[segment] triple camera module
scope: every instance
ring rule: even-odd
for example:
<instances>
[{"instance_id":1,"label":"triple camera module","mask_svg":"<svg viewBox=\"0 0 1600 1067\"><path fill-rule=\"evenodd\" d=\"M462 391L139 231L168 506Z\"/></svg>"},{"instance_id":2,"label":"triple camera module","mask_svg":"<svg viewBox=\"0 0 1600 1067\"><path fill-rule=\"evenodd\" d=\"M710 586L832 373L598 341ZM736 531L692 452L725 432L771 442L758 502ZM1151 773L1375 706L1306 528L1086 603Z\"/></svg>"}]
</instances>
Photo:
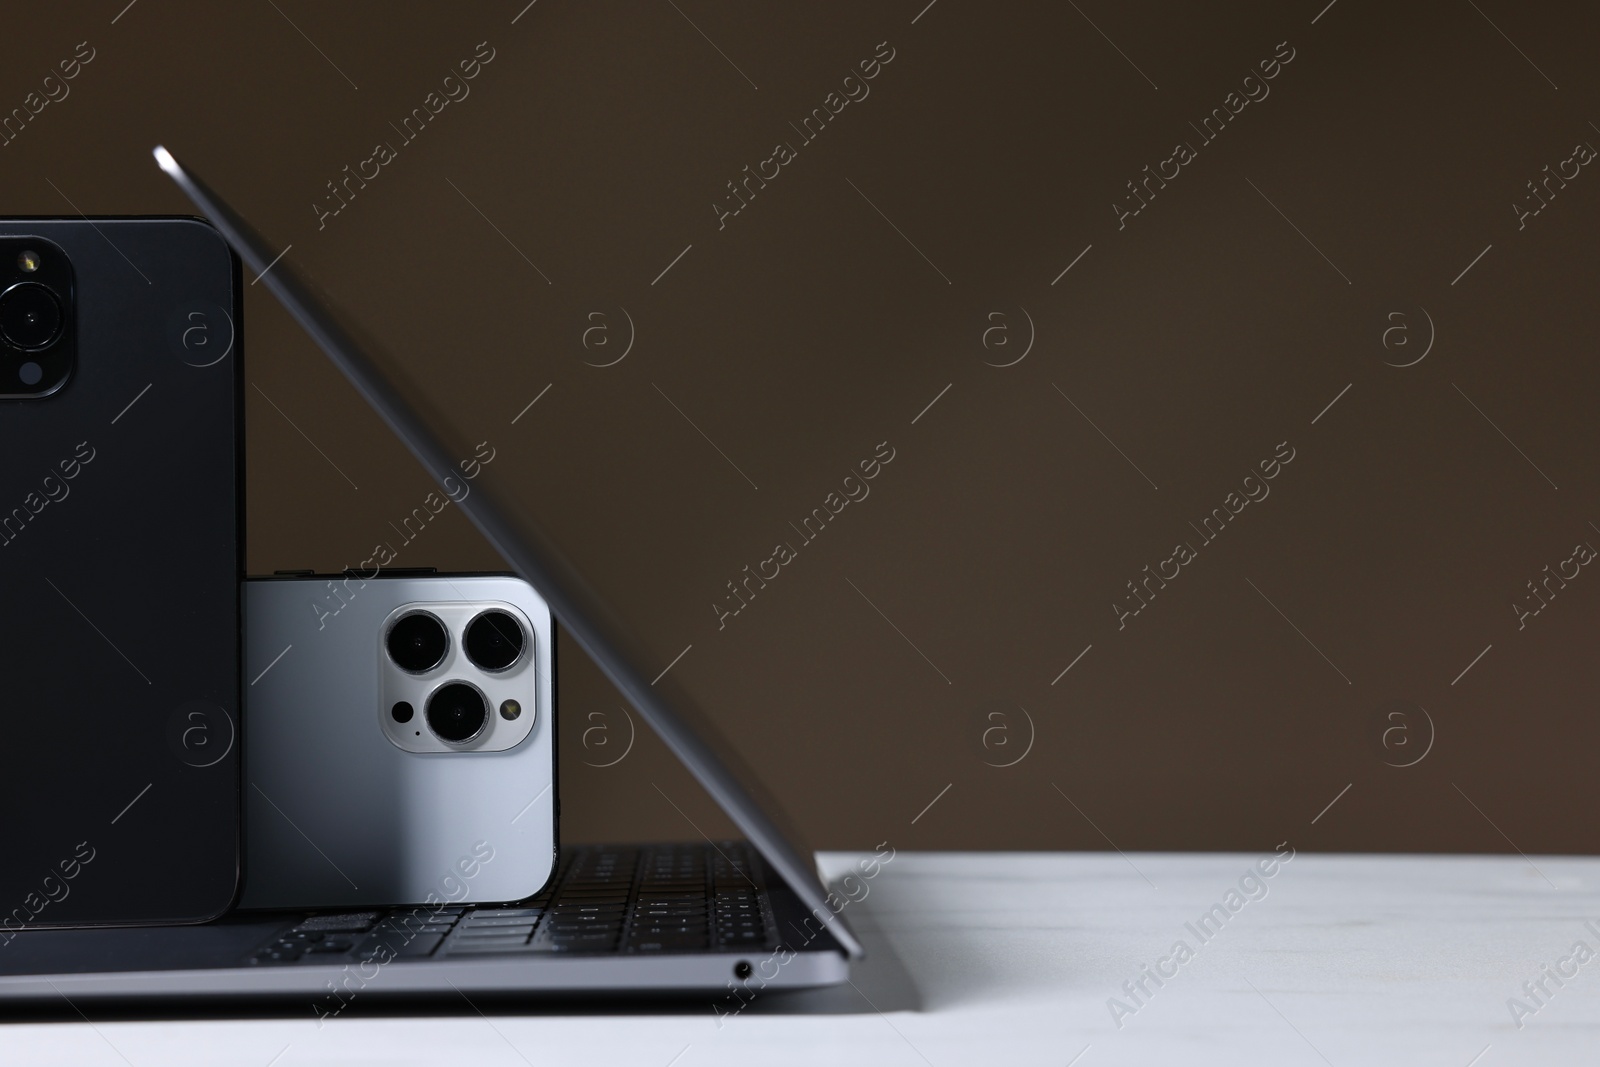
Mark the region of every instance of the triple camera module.
<instances>
[{"instance_id":1,"label":"triple camera module","mask_svg":"<svg viewBox=\"0 0 1600 1067\"><path fill-rule=\"evenodd\" d=\"M432 605L427 608L401 609L388 625L383 642L389 663L400 671L385 678L390 738L403 748L427 750L421 727L425 725L431 736L444 744L444 750L510 747L526 736L528 724L521 720L525 702L531 707L533 693L527 624L506 608L477 605ZM498 744L488 737L497 715L506 725ZM413 724L417 704L422 706L421 722ZM456 625L459 641L452 639L452 624Z\"/></svg>"},{"instance_id":2,"label":"triple camera module","mask_svg":"<svg viewBox=\"0 0 1600 1067\"><path fill-rule=\"evenodd\" d=\"M57 391L71 374L75 358L76 342L74 326L74 275L71 263L59 247L38 237L0 237L0 397L28 399L45 397Z\"/></svg>"}]
</instances>

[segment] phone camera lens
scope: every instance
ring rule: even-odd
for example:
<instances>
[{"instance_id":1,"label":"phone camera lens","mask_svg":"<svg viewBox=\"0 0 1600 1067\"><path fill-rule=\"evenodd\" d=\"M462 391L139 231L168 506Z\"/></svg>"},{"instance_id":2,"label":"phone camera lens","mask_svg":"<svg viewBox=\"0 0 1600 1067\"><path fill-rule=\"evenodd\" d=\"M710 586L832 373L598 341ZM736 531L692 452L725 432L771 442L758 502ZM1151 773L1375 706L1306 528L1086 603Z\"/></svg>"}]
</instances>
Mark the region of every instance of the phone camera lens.
<instances>
[{"instance_id":1,"label":"phone camera lens","mask_svg":"<svg viewBox=\"0 0 1600 1067\"><path fill-rule=\"evenodd\" d=\"M404 670L413 673L420 673L430 670L442 661L448 648L448 635L442 623L431 615L419 612L405 616L392 626L386 638L386 646L391 659Z\"/></svg>"},{"instance_id":2,"label":"phone camera lens","mask_svg":"<svg viewBox=\"0 0 1600 1067\"><path fill-rule=\"evenodd\" d=\"M523 629L514 617L505 611L491 610L480 614L465 628L464 647L468 657L476 665L488 671L502 671L515 663L521 656L525 641Z\"/></svg>"},{"instance_id":3,"label":"phone camera lens","mask_svg":"<svg viewBox=\"0 0 1600 1067\"><path fill-rule=\"evenodd\" d=\"M432 731L444 741L459 744L472 740L482 731L488 718L488 705L481 693L470 685L458 681L442 686L430 696L426 710L426 719Z\"/></svg>"},{"instance_id":4,"label":"phone camera lens","mask_svg":"<svg viewBox=\"0 0 1600 1067\"><path fill-rule=\"evenodd\" d=\"M38 350L49 346L59 337L63 321L61 306L53 293L46 287L37 283L23 282L12 286L0 295L0 333L10 345L23 350Z\"/></svg>"}]
</instances>

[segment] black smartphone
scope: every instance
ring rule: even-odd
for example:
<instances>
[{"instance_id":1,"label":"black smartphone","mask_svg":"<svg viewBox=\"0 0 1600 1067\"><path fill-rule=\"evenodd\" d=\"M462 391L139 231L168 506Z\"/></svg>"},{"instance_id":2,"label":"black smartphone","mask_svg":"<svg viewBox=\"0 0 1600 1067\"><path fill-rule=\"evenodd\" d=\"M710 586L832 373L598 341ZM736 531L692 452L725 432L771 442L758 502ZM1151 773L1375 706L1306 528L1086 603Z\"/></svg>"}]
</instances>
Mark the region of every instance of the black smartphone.
<instances>
[{"instance_id":1,"label":"black smartphone","mask_svg":"<svg viewBox=\"0 0 1600 1067\"><path fill-rule=\"evenodd\" d=\"M212 226L196 218L0 218L0 670L4 731L0 739L0 946L19 930L45 926L195 922L218 916L235 900L240 870L240 766L242 511L241 277L238 260Z\"/></svg>"}]
</instances>

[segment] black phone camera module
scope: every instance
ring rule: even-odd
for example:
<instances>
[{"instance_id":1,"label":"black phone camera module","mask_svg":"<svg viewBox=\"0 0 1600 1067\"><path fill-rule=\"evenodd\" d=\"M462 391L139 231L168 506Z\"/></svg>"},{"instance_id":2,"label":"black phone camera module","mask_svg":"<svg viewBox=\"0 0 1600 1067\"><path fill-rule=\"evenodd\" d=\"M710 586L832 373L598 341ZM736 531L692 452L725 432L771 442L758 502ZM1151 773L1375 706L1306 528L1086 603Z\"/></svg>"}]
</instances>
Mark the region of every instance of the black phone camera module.
<instances>
[{"instance_id":1,"label":"black phone camera module","mask_svg":"<svg viewBox=\"0 0 1600 1067\"><path fill-rule=\"evenodd\" d=\"M423 673L442 663L449 646L449 637L444 625L431 614L416 612L400 618L389 630L385 643L390 658L402 669L411 673Z\"/></svg>"},{"instance_id":2,"label":"black phone camera module","mask_svg":"<svg viewBox=\"0 0 1600 1067\"><path fill-rule=\"evenodd\" d=\"M441 739L452 744L462 744L470 741L481 733L488 719L489 707L483 695L473 686L460 682L452 682L441 687L429 697L426 710L426 720L431 730Z\"/></svg>"},{"instance_id":3,"label":"black phone camera module","mask_svg":"<svg viewBox=\"0 0 1600 1067\"><path fill-rule=\"evenodd\" d=\"M71 262L58 246L39 237L0 235L0 397L34 399L46 397L60 389L73 372L76 354L74 276Z\"/></svg>"},{"instance_id":4,"label":"black phone camera module","mask_svg":"<svg viewBox=\"0 0 1600 1067\"><path fill-rule=\"evenodd\" d=\"M465 631L463 647L469 659L477 666L487 671L503 671L516 663L521 656L525 645L525 636L522 628L516 619L505 611L490 610L481 613L470 622Z\"/></svg>"}]
</instances>

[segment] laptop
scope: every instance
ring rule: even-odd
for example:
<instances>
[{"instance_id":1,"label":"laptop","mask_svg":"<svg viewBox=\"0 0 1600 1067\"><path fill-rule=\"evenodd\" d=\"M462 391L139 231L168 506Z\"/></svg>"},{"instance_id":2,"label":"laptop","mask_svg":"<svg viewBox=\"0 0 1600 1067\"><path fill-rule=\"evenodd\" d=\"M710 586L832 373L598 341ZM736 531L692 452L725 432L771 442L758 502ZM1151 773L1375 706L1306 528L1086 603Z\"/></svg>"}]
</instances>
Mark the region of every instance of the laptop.
<instances>
[{"instance_id":1,"label":"laptop","mask_svg":"<svg viewBox=\"0 0 1600 1067\"><path fill-rule=\"evenodd\" d=\"M235 913L204 925L0 931L0 1003L308 998L318 1018L335 1017L356 1000L435 995L502 996L728 992L807 988L844 983L864 950L816 870L752 775L680 689L648 672L622 626L535 522L481 481L459 506L517 573L535 587L563 626L744 834L745 840L562 848L557 875L539 897L507 905L476 905L467 900L391 909ZM422 404L296 270L221 198L163 148L156 148L155 159L438 481L451 480L469 449L449 444L442 420L430 418Z\"/></svg>"}]
</instances>

